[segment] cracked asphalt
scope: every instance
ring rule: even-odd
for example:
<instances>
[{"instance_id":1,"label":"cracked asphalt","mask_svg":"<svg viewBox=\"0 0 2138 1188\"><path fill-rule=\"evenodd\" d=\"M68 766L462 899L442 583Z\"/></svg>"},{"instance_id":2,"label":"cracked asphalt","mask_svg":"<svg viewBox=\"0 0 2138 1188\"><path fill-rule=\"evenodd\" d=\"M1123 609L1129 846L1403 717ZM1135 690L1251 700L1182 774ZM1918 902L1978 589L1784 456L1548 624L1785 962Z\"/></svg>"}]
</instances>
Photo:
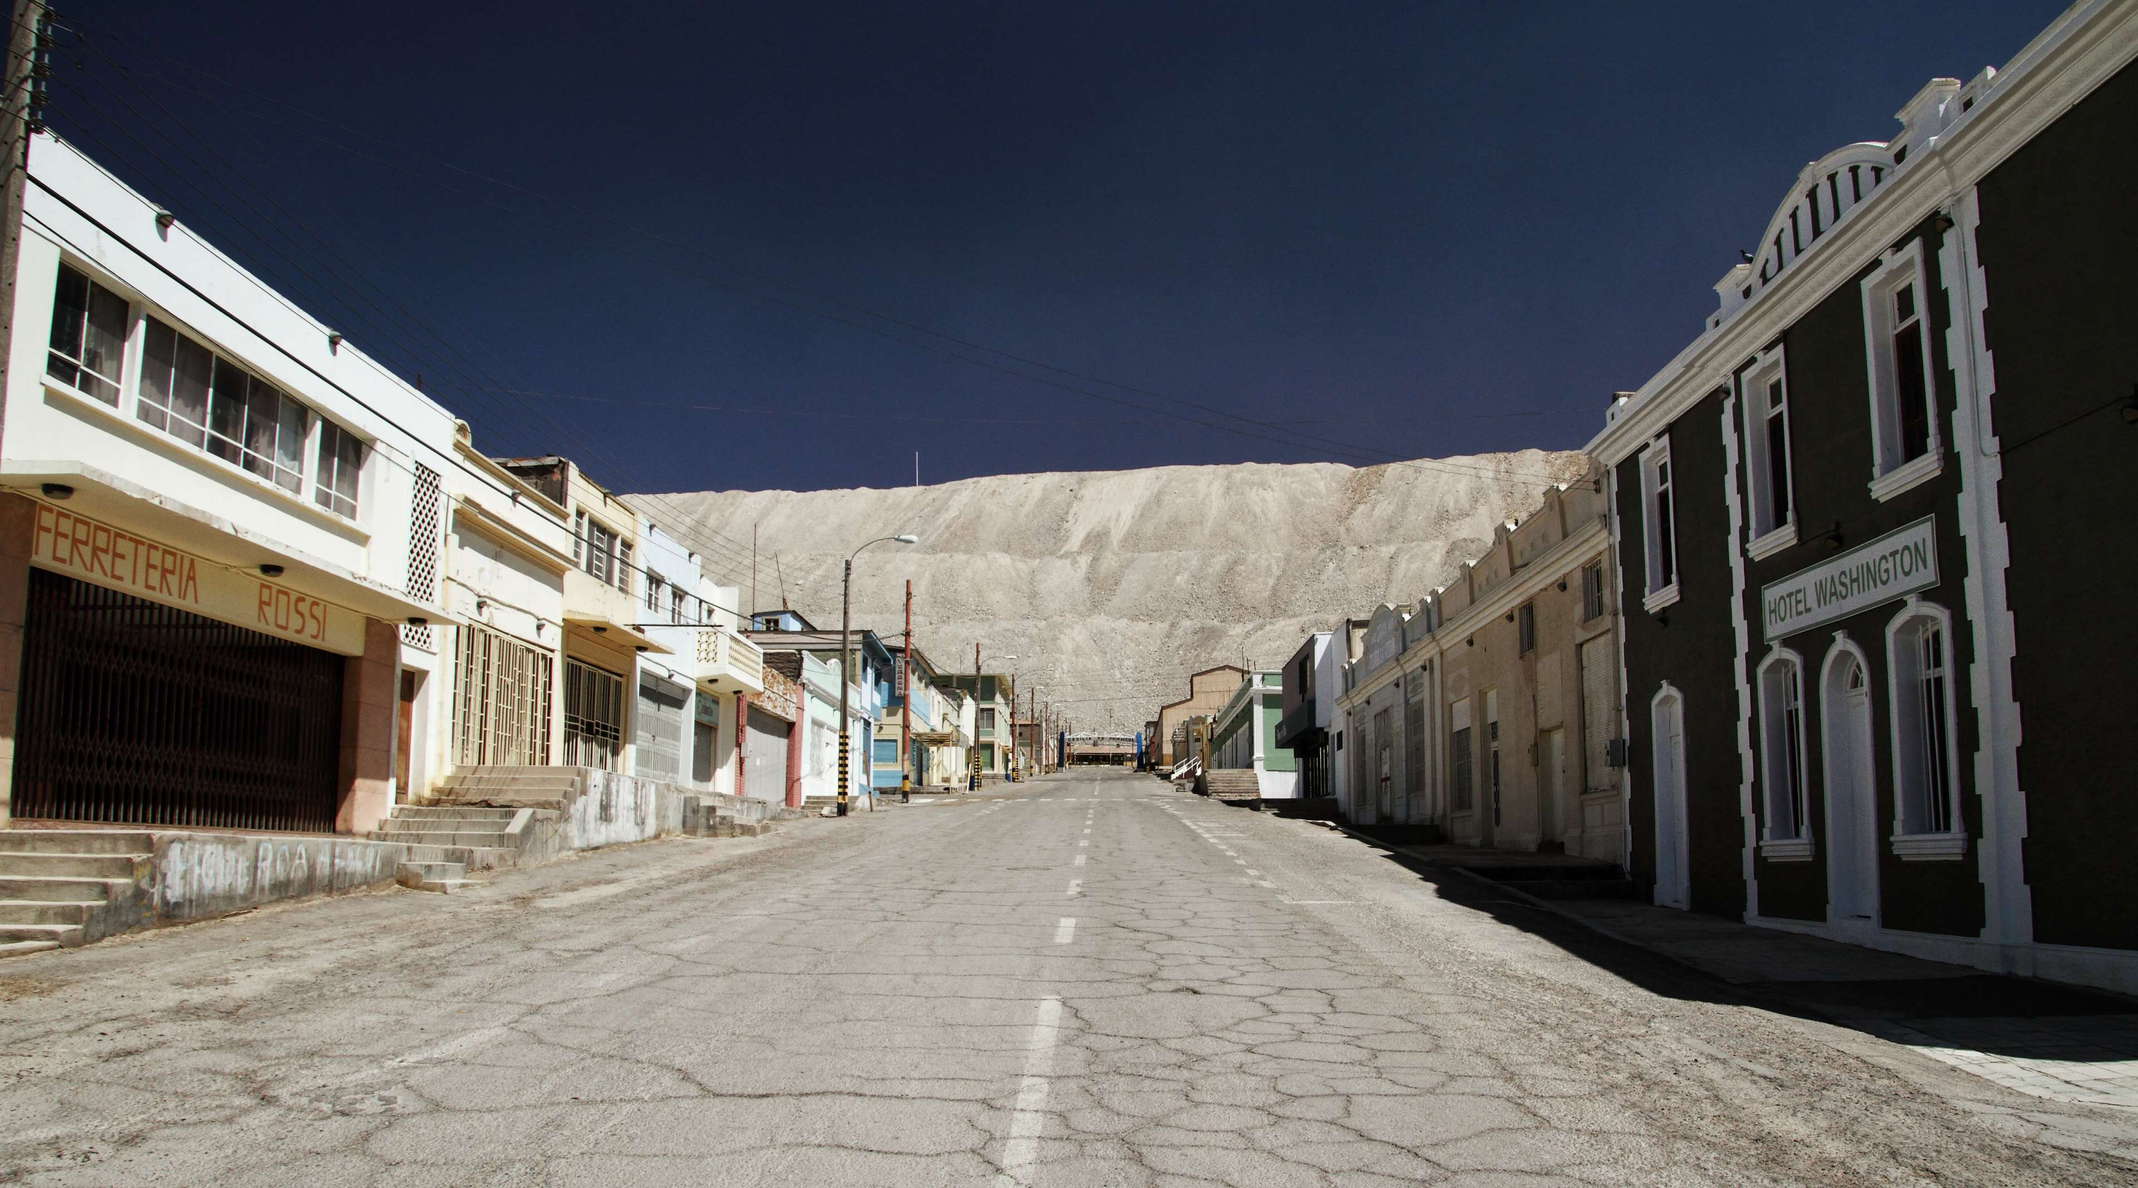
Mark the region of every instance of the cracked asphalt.
<instances>
[{"instance_id":1,"label":"cracked asphalt","mask_svg":"<svg viewBox=\"0 0 2138 1188\"><path fill-rule=\"evenodd\" d=\"M395 891L305 903L0 964L0 1181L60 1185L1224 1185L1938 1183L2129 1183L2138 1178L2138 1125L2128 1113L2025 1097L1883 1040L1745 1003L1709 981L1465 882L1435 882L1332 830L1197 800L1146 776L1059 775L993 795L788 826L768 839L670 841L598 852L447 898Z\"/></svg>"}]
</instances>

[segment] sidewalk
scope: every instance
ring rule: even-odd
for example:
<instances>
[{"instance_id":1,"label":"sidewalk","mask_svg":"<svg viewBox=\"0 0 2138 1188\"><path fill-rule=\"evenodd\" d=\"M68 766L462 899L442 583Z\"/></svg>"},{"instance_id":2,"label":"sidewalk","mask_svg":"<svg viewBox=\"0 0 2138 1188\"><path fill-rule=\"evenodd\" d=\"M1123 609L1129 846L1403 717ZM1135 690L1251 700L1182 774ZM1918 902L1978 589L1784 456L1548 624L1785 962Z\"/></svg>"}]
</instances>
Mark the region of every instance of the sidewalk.
<instances>
[{"instance_id":1,"label":"sidewalk","mask_svg":"<svg viewBox=\"0 0 2138 1188\"><path fill-rule=\"evenodd\" d=\"M2138 1003L2105 993L1941 963L1627 899L1540 898L1478 872L1495 865L1518 866L1538 856L1460 852L1461 847L1393 845L1330 823L1358 840L1448 873L1735 987L1747 997L1884 1038L2013 1090L2040 1097L2138 1110Z\"/></svg>"}]
</instances>

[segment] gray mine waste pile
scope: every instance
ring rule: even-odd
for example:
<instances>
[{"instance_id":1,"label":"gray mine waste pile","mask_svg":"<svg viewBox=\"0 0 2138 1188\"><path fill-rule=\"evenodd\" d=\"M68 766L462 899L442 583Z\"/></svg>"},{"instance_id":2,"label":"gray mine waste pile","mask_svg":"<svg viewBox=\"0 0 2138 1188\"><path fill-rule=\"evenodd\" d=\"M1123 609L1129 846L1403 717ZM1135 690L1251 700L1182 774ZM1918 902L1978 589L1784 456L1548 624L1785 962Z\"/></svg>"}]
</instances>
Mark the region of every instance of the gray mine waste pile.
<instances>
[{"instance_id":1,"label":"gray mine waste pile","mask_svg":"<svg viewBox=\"0 0 2138 1188\"><path fill-rule=\"evenodd\" d=\"M814 491L723 491L631 497L654 521L689 538L706 529L745 546L708 561L719 582L741 586L741 601L752 602L747 546L755 529L759 552L753 610L792 605L820 628L837 629L842 558L863 540L911 531L919 545L880 544L860 555L853 575L854 622L892 640L902 628L903 582L913 580L915 640L937 667L970 672L976 640L986 668L1015 670L1020 694L1033 689L1069 713L1076 729L1136 729L1162 703L1184 697L1187 673L1224 662L1279 667L1307 634L1385 603L1416 601L1489 544L1496 524L1537 508L1548 480L1573 481L1585 472L1580 453L1529 450L1357 468L1339 464L1247 464L997 476L906 488Z\"/></svg>"}]
</instances>

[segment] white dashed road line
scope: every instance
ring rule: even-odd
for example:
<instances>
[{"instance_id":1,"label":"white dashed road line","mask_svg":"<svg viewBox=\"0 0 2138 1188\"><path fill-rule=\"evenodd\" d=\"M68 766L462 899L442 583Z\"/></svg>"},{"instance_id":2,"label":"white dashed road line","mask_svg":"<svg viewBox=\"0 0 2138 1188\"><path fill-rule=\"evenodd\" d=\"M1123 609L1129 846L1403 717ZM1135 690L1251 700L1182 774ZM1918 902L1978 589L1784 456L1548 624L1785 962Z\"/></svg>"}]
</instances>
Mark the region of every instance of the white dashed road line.
<instances>
[{"instance_id":1,"label":"white dashed road line","mask_svg":"<svg viewBox=\"0 0 2138 1188\"><path fill-rule=\"evenodd\" d=\"M1030 1183L1030 1172L1038 1153L1038 1139L1045 1122L1044 1108L1049 1091L1054 1050L1057 1044L1062 1007L1060 997L1051 995L1039 1001L1036 1020L1028 1044L1027 1063L1013 1111L1008 1139L1004 1151L1002 1170L996 1181L997 1188L1019 1188Z\"/></svg>"}]
</instances>

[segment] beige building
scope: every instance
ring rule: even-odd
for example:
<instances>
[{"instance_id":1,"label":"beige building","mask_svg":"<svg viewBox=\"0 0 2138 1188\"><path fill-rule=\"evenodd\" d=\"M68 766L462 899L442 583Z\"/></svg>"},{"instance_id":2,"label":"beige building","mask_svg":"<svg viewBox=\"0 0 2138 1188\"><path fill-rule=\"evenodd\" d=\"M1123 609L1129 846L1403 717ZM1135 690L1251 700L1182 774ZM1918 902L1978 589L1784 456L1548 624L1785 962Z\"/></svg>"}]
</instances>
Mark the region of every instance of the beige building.
<instances>
[{"instance_id":1,"label":"beige building","mask_svg":"<svg viewBox=\"0 0 2138 1188\"><path fill-rule=\"evenodd\" d=\"M572 568L564 574L563 671L561 685L561 763L618 772L632 772L634 690L639 652L667 654L670 649L644 632L638 596L642 580L636 510L589 478L570 459L551 457L500 459L500 464L564 510L571 532Z\"/></svg>"},{"instance_id":2,"label":"beige building","mask_svg":"<svg viewBox=\"0 0 2138 1188\"><path fill-rule=\"evenodd\" d=\"M1359 823L1427 827L1454 843L1510 850L1550 850L1623 862L1626 842L1624 804L1611 742L1622 735L1614 606L1608 572L1608 505L1592 483L1551 488L1534 514L1496 529L1491 546L1415 608L1383 607L1368 621L1347 671L1342 723L1349 738L1347 815Z\"/></svg>"},{"instance_id":3,"label":"beige building","mask_svg":"<svg viewBox=\"0 0 2138 1188\"><path fill-rule=\"evenodd\" d=\"M1436 660L1443 820L1452 841L1502 849L1549 850L1622 861L1625 844L1623 801L1609 743L1622 734L1611 584L1607 578L1608 519L1605 498L1591 485L1552 489L1532 516L1496 531L1492 546L1431 600L1434 629L1413 651Z\"/></svg>"},{"instance_id":4,"label":"beige building","mask_svg":"<svg viewBox=\"0 0 2138 1188\"><path fill-rule=\"evenodd\" d=\"M1180 740L1183 729L1190 718L1214 716L1225 707L1246 677L1246 670L1238 666L1222 665L1196 672L1189 677L1189 695L1184 699L1161 707L1158 717L1158 760L1161 766L1171 766L1190 756Z\"/></svg>"}]
</instances>

